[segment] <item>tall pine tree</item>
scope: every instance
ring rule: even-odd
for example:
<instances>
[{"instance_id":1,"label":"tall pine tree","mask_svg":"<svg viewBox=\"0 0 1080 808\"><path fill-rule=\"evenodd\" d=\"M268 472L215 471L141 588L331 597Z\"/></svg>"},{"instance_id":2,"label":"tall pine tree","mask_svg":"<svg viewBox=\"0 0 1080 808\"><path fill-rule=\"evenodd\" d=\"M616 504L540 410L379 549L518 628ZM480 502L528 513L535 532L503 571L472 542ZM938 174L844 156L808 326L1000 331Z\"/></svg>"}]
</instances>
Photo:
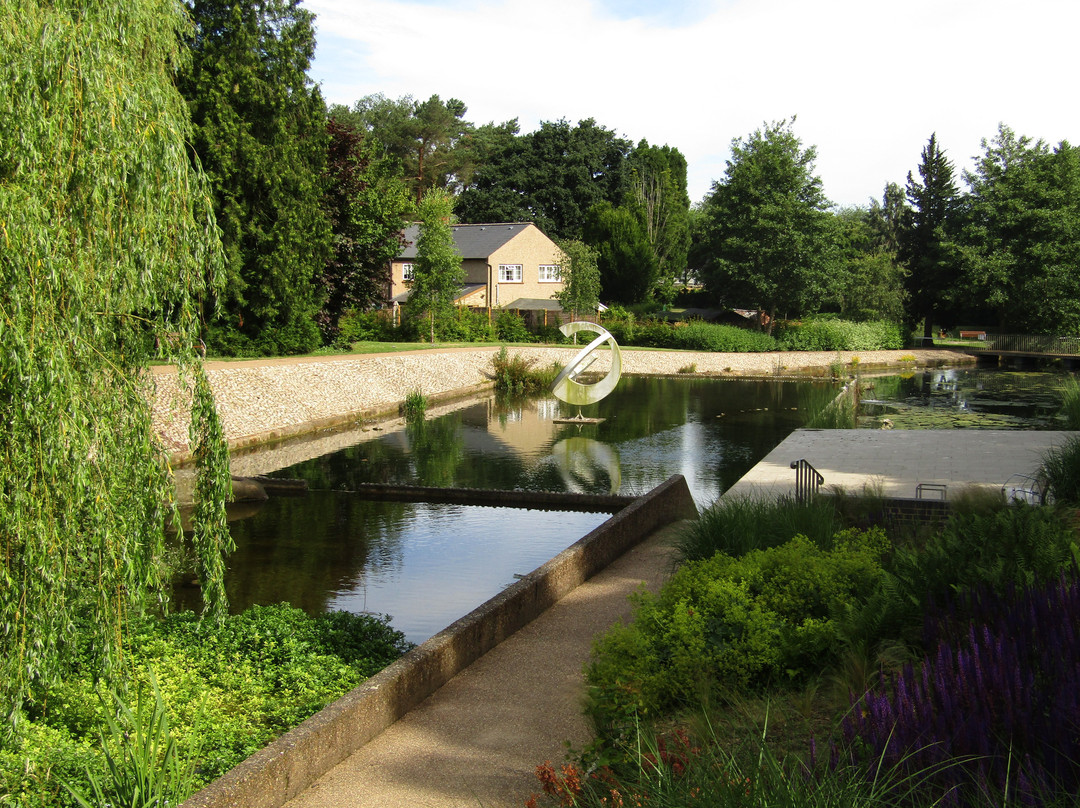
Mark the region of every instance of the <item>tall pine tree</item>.
<instances>
[{"instance_id":1,"label":"tall pine tree","mask_svg":"<svg viewBox=\"0 0 1080 808\"><path fill-rule=\"evenodd\" d=\"M321 303L317 280L330 255L330 225L324 209L322 184L327 152L326 109L318 90L306 75L315 49L312 15L293 0L196 0L189 6L196 28L191 66L181 74L179 85L189 105L195 129L194 147L202 166L211 177L215 194L215 211L226 256L227 286L223 302L227 317L210 330L213 347L228 353L297 353L315 348L320 340L314 317Z\"/></svg>"},{"instance_id":2,"label":"tall pine tree","mask_svg":"<svg viewBox=\"0 0 1080 808\"><path fill-rule=\"evenodd\" d=\"M906 193L912 207L900 241L900 258L909 270L908 283L912 309L911 316L913 323L923 322L923 342L932 342L934 316L951 286L956 272L958 257L954 234L958 224L959 194L954 179L954 169L937 142L935 132L923 149L918 171L922 181L916 181L910 171L907 178Z\"/></svg>"}]
</instances>

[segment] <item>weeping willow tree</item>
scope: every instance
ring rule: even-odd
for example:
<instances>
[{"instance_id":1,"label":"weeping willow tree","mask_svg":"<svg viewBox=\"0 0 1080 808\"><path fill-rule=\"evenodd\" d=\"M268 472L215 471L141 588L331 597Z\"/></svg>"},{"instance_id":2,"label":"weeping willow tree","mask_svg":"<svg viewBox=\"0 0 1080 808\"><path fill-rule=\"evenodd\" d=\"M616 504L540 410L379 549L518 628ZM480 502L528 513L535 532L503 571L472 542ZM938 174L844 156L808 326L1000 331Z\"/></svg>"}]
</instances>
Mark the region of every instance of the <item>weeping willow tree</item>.
<instances>
[{"instance_id":1,"label":"weeping willow tree","mask_svg":"<svg viewBox=\"0 0 1080 808\"><path fill-rule=\"evenodd\" d=\"M77 639L107 674L121 669L126 625L133 615L162 599L169 570L162 560L166 530L175 520L170 470L152 424L148 362L160 350L178 364L193 393L191 441L199 461L196 545L209 612L223 610L222 557L229 540L224 518L228 459L207 381L194 349L199 337L199 302L216 286L221 270L220 247L205 179L190 166L187 111L172 81L183 52L177 43L187 18L177 0L0 0L0 409L0 693L9 731L47 685L63 675L63 660Z\"/></svg>"}]
</instances>

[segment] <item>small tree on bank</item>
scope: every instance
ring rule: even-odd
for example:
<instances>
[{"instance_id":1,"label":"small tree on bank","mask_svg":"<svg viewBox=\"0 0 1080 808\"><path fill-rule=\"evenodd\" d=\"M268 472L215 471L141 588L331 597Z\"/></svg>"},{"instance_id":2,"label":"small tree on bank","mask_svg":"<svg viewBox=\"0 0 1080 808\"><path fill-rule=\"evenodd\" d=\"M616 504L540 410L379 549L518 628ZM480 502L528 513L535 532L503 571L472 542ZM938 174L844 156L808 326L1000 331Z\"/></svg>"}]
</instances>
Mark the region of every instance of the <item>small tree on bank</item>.
<instances>
[{"instance_id":1,"label":"small tree on bank","mask_svg":"<svg viewBox=\"0 0 1080 808\"><path fill-rule=\"evenodd\" d=\"M597 251L588 245L578 240L561 240L557 242L561 255L555 257L560 266L560 278L563 284L563 289L555 295L563 310L569 312L576 318L576 314L588 312L594 314L598 310L601 284L597 260Z\"/></svg>"},{"instance_id":2,"label":"small tree on bank","mask_svg":"<svg viewBox=\"0 0 1080 808\"><path fill-rule=\"evenodd\" d=\"M425 312L428 320L430 342L435 343L436 323L452 315L454 302L462 288L465 277L461 256L457 251L452 229L453 198L443 189L431 189L420 202L419 213L421 222L417 244L417 257L414 266L414 278L410 285L409 306L416 312Z\"/></svg>"}]
</instances>

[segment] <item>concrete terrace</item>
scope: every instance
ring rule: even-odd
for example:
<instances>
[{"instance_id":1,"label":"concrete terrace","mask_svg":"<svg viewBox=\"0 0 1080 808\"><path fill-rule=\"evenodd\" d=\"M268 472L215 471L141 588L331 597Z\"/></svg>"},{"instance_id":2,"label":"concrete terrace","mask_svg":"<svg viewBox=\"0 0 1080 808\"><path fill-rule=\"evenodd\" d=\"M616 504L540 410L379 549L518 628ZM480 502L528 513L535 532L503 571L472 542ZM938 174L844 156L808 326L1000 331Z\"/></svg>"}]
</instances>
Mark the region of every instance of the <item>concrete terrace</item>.
<instances>
[{"instance_id":1,"label":"concrete terrace","mask_svg":"<svg viewBox=\"0 0 1080 808\"><path fill-rule=\"evenodd\" d=\"M753 495L781 496L795 493L795 473L790 467L792 462L805 458L824 478L823 487L841 486L850 493L859 493L866 484L880 484L884 496L915 499L919 483L945 485L948 499L969 486L998 489L1014 474L1035 476L1048 449L1061 445L1073 433L1056 431L969 430L826 430L800 429L788 437L725 493L725 497Z\"/></svg>"}]
</instances>

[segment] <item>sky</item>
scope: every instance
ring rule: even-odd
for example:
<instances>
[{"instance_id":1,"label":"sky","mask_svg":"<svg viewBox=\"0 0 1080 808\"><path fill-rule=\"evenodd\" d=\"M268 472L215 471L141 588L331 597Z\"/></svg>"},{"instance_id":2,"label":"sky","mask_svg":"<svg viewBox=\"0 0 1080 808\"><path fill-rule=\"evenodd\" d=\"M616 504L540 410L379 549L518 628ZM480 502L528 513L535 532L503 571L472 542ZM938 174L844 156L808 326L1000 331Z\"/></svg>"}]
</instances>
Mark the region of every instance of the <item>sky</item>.
<instances>
[{"instance_id":1,"label":"sky","mask_svg":"<svg viewBox=\"0 0 1080 808\"><path fill-rule=\"evenodd\" d=\"M771 123L794 118L793 130L804 146L817 149L816 170L827 196L836 206L867 206L891 182L904 183L909 171L916 174L921 152L933 132L961 178L1002 123L1017 133L1055 145L1064 140L1080 145L1080 109L1074 40L1080 24L1079 0L572 0L305 0L304 6L316 15L317 51L310 73L328 102L350 106L365 95L458 98L468 106L465 119L476 125L517 119L522 133L535 130L543 121L592 119L623 138L678 148L687 159L690 202L699 202L724 175L732 144Z\"/></svg>"}]
</instances>

